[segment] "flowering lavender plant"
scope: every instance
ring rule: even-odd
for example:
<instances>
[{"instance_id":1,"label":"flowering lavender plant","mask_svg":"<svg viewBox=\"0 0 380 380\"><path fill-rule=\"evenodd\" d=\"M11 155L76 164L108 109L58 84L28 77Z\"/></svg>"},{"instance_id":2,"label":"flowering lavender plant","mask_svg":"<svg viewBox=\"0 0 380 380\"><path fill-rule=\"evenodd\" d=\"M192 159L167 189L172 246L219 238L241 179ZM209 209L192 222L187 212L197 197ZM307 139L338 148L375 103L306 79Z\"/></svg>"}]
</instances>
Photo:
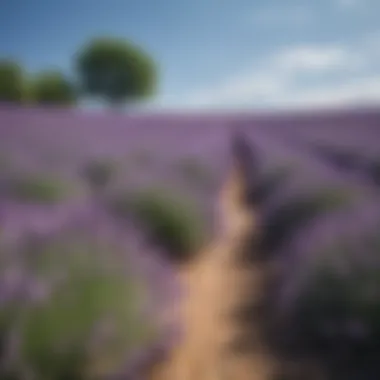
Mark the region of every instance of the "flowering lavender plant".
<instances>
[{"instance_id":1,"label":"flowering lavender plant","mask_svg":"<svg viewBox=\"0 0 380 380\"><path fill-rule=\"evenodd\" d=\"M89 375L110 374L123 366L131 353L137 347L151 342L157 332L143 315L143 306L147 301L148 292L142 280L135 275L130 262L117 245L92 241L90 236L81 236L66 233L42 238L28 237L17 247L17 251L10 252L11 247L2 246L0 279L1 285L0 333L2 344L2 365L0 371L1 379L11 374L20 380L28 376L32 379L86 379Z\"/></svg>"}]
</instances>

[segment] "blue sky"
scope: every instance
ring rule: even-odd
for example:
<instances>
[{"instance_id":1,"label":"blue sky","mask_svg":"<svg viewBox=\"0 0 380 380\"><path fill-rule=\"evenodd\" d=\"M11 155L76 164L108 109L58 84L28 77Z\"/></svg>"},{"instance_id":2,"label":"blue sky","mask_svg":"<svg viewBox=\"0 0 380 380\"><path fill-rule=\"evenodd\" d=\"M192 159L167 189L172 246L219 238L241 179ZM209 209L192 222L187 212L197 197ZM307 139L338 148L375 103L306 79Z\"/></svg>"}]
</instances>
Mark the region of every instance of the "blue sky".
<instances>
[{"instance_id":1,"label":"blue sky","mask_svg":"<svg viewBox=\"0 0 380 380\"><path fill-rule=\"evenodd\" d=\"M70 73L72 55L89 38L105 34L128 38L142 45L159 63L160 77L159 93L153 106L175 109L228 108L262 107L267 108L316 106L363 101L380 101L380 0L166 0L0 0L0 58L9 57L18 59L32 72L47 68L58 68Z\"/></svg>"}]
</instances>

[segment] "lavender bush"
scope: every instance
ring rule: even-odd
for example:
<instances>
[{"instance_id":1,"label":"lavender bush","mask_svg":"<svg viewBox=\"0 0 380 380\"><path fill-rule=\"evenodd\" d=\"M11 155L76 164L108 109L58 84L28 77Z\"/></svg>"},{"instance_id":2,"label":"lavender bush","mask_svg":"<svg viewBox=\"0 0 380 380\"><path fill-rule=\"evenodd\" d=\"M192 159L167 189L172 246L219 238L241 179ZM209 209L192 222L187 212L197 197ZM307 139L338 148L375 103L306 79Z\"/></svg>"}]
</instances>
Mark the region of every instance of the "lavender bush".
<instances>
[{"instance_id":1,"label":"lavender bush","mask_svg":"<svg viewBox=\"0 0 380 380\"><path fill-rule=\"evenodd\" d=\"M280 189L294 173L295 169L291 166L285 165L284 164L268 170L261 174L256 187L254 191L253 197L258 203L262 204L272 196L276 192L280 191Z\"/></svg>"},{"instance_id":2,"label":"lavender bush","mask_svg":"<svg viewBox=\"0 0 380 380\"><path fill-rule=\"evenodd\" d=\"M118 197L111 202L111 206L115 214L127 218L134 219L142 229L146 232L153 243L164 248L167 253L174 261L187 259L191 254L196 252L204 240L204 228L201 216L197 213L196 208L189 199L176 193L172 190L161 188L150 188L131 192L127 192Z\"/></svg>"},{"instance_id":3,"label":"lavender bush","mask_svg":"<svg viewBox=\"0 0 380 380\"><path fill-rule=\"evenodd\" d=\"M368 166L369 167L368 169L369 175L375 185L380 186L380 158L375 158L373 159L372 159Z\"/></svg>"},{"instance_id":4,"label":"lavender bush","mask_svg":"<svg viewBox=\"0 0 380 380\"><path fill-rule=\"evenodd\" d=\"M81 173L83 177L90 187L94 192L98 192L104 190L110 183L117 171L117 166L115 162L111 159L100 158L96 158L86 163Z\"/></svg>"},{"instance_id":5,"label":"lavender bush","mask_svg":"<svg viewBox=\"0 0 380 380\"><path fill-rule=\"evenodd\" d=\"M379 326L380 296L378 292L380 263L379 258L380 243L377 231L380 225L379 206L367 200L319 217L301 230L282 249L283 278L279 285L276 299L278 315L286 322L280 336L288 342L285 351L290 354L295 347L298 352L297 358L308 356L320 362L328 371L334 379L359 379L363 378L376 379L380 370L378 365L380 356L379 335Z\"/></svg>"},{"instance_id":6,"label":"lavender bush","mask_svg":"<svg viewBox=\"0 0 380 380\"><path fill-rule=\"evenodd\" d=\"M380 312L380 296L378 292L380 278L378 265L367 265L358 260L354 242L347 236L342 237L336 244L319 253L319 257L304 282L300 288L300 294L296 303L298 328L302 331L303 335L313 339L331 349L333 345L353 343L367 345L376 345L380 337L380 326L379 322ZM380 248L378 236L372 236L364 240L362 248L366 255L378 255ZM336 267L337 260L341 262L344 268Z\"/></svg>"},{"instance_id":7,"label":"lavender bush","mask_svg":"<svg viewBox=\"0 0 380 380\"><path fill-rule=\"evenodd\" d=\"M313 193L301 194L295 195L268 213L264 219L263 225L264 229L263 244L264 251L272 252L279 249L285 241L292 238L293 234L306 225L314 220L318 215L325 214L334 210L348 205L352 199L353 195L341 189L325 188Z\"/></svg>"},{"instance_id":8,"label":"lavender bush","mask_svg":"<svg viewBox=\"0 0 380 380\"><path fill-rule=\"evenodd\" d=\"M14 248L2 246L1 253L2 262L0 275L1 289L1 304L0 319L2 347L1 379L11 374L16 379L86 379L90 376L112 374L122 368L136 347L152 342L156 335L153 326L143 314L143 305L149 295L148 290L142 279L134 274L133 265L120 245L93 241L92 236L82 236L77 233L62 233L57 236L29 238Z\"/></svg>"},{"instance_id":9,"label":"lavender bush","mask_svg":"<svg viewBox=\"0 0 380 380\"><path fill-rule=\"evenodd\" d=\"M171 306L164 301L169 293L177 291L178 284L165 281L173 277L172 268L164 253L174 262L182 261L197 249L212 218L219 188L228 167L228 143L235 118L254 148L258 164L256 203L264 224L265 248L274 252L283 266L283 279L276 301L287 310L292 310L295 323L287 330L297 336L314 337L311 346L318 344L340 354L345 346L372 347L367 356L376 356L379 350L374 343L378 338L378 302L371 289L373 303L364 303L364 288L377 286L378 265L375 259L378 249L366 242L361 233L369 228L367 222L350 213L338 218L334 216L359 199L368 199L367 214L379 216L378 200L372 186L367 186L363 178L354 178L344 174L355 166L369 173L370 165L359 153L368 150L368 156L377 157L379 114L365 115L273 118L269 117L233 116L187 117L168 115L153 117L107 114L92 115L77 111L1 108L0 112L0 149L5 152L10 150L27 177L14 175L8 169L1 177L1 188L9 189L0 200L0 225L4 234L1 247L0 328L1 378L26 379L74 379L93 374L110 373L124 366L130 379L139 377L131 360L133 348L144 346L137 356L146 357L156 350L150 346L159 330L151 322L159 319L160 311ZM116 196L76 200L67 189L67 178L80 185L84 175L93 190L112 188ZM309 144L322 141L337 152L351 152L356 158L338 157L335 163L311 152ZM140 301L151 295L150 289L155 289L153 305L149 305L149 321L139 316ZM128 177L120 170L115 181L115 171L102 161L123 162L127 157ZM22 230L30 221L44 238L31 240ZM83 208L86 212L85 223L72 213ZM327 258L342 258L339 265L326 265ZM325 247L326 234L335 237L335 243ZM59 153L54 165L47 157L52 153ZM85 236L78 227L91 223ZM145 269L142 273L135 268L141 260ZM42 173L46 171L59 173L53 178ZM168 339L159 339L165 352ZM65 225L71 232L56 233ZM336 225L349 229L342 235ZM361 379L379 379L362 374ZM358 354L345 362L353 363ZM105 245L103 237L112 236ZM79 163L88 163L87 171ZM202 215L195 214L199 207ZM286 169L279 168L285 162Z\"/></svg>"},{"instance_id":10,"label":"lavender bush","mask_svg":"<svg viewBox=\"0 0 380 380\"><path fill-rule=\"evenodd\" d=\"M9 195L12 198L22 202L37 203L49 203L49 204L61 202L73 195L74 191L74 186L56 176L52 176L40 174L35 174L30 173L26 174L15 174L9 178L7 186Z\"/></svg>"}]
</instances>

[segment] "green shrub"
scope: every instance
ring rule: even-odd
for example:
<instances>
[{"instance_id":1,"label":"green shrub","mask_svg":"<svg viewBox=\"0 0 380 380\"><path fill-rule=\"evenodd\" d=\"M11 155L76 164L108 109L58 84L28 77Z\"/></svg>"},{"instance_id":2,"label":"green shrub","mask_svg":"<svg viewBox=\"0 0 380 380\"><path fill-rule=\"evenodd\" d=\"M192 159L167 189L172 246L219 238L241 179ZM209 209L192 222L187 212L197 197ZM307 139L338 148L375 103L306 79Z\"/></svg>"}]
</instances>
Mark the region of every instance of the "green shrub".
<instances>
[{"instance_id":1,"label":"green shrub","mask_svg":"<svg viewBox=\"0 0 380 380\"><path fill-rule=\"evenodd\" d=\"M63 74L58 71L43 71L29 81L29 100L35 104L44 105L75 105L77 101L77 90L75 84Z\"/></svg>"},{"instance_id":2,"label":"green shrub","mask_svg":"<svg viewBox=\"0 0 380 380\"><path fill-rule=\"evenodd\" d=\"M301 195L285 203L281 206L270 216L266 222L265 230L263 238L263 249L268 252L271 252L277 248L296 231L319 215L346 206L352 200L353 194L341 188L327 188L308 195Z\"/></svg>"},{"instance_id":3,"label":"green shrub","mask_svg":"<svg viewBox=\"0 0 380 380\"><path fill-rule=\"evenodd\" d=\"M162 189L150 189L137 192L124 194L115 199L112 203L112 207L115 213L121 216L135 218L141 226L148 234L154 243L161 245L174 260L183 260L187 258L198 249L203 240L203 236L204 228L203 221L196 211L196 207L188 200L168 190Z\"/></svg>"},{"instance_id":4,"label":"green shrub","mask_svg":"<svg viewBox=\"0 0 380 380\"><path fill-rule=\"evenodd\" d=\"M11 197L18 200L27 202L48 203L56 203L73 194L73 187L66 182L56 177L38 174L29 174L22 176L17 176L11 179L9 183L9 189Z\"/></svg>"},{"instance_id":5,"label":"green shrub","mask_svg":"<svg viewBox=\"0 0 380 380\"><path fill-rule=\"evenodd\" d=\"M17 104L21 104L24 99L25 75L24 69L16 61L4 59L0 59L0 101L11 102Z\"/></svg>"},{"instance_id":6,"label":"green shrub","mask_svg":"<svg viewBox=\"0 0 380 380\"><path fill-rule=\"evenodd\" d=\"M95 375L111 374L121 369L127 357L138 344L147 343L155 336L154 329L141 319L141 299L145 296L143 286L131 274L126 276L125 256L108 245L92 244L89 240L75 241L70 238L64 241L51 241L32 245L34 253L33 266L30 261L31 245L25 247L25 256L29 256L27 263L30 289L37 280L48 289L48 295L43 301L27 303L24 301L15 320L22 323L17 326L20 343L13 372L24 370L41 380L88 379ZM8 309L3 307L0 314L5 317ZM16 379L24 378L21 373Z\"/></svg>"},{"instance_id":7,"label":"green shrub","mask_svg":"<svg viewBox=\"0 0 380 380\"><path fill-rule=\"evenodd\" d=\"M96 159L92 160L86 164L82 172L83 176L92 189L96 190L100 190L105 188L111 181L117 170L115 162L105 159Z\"/></svg>"}]
</instances>

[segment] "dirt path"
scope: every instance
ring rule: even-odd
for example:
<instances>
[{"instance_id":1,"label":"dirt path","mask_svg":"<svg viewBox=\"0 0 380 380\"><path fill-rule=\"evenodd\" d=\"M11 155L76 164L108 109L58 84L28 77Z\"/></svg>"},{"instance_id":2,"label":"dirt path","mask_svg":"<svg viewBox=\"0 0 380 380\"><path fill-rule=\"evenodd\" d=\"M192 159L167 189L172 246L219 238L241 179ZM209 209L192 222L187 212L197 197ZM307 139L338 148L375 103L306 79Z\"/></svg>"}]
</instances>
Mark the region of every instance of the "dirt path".
<instances>
[{"instance_id":1,"label":"dirt path","mask_svg":"<svg viewBox=\"0 0 380 380\"><path fill-rule=\"evenodd\" d=\"M281 378L279 364L268 348L262 332L272 315L263 313L263 308L274 273L270 263L260 257L262 253L257 251L260 234L257 211L249 196L252 192L256 183L256 174L255 158L250 146L240 138L232 141L232 166L217 198L218 202L216 219L220 225L220 231L211 243L198 255L198 259L180 271L180 278L185 289L183 301L175 312L170 312L169 317L181 324L183 332L181 341L170 353L169 358L151 366L147 379L152 380L269 380L289 378L293 380L320 379L318 372L307 365L306 371L294 372L292 364L281 361ZM246 324L236 318L236 312L249 305L254 312ZM235 351L227 348L249 336L250 349ZM286 372L292 375L285 377L284 364L287 368Z\"/></svg>"},{"instance_id":2,"label":"dirt path","mask_svg":"<svg viewBox=\"0 0 380 380\"><path fill-rule=\"evenodd\" d=\"M244 379L258 380L268 379L269 374L273 369L273 362L269 363L262 347L258 341L258 349L255 353L238 354L227 350L227 345L246 332L242 326L228 314L238 309L247 298L252 296L252 289L257 289L257 298L259 303L262 295L260 289L264 280L265 274L254 269L237 265L229 252L228 244L220 243L209 249L200 261L187 268L182 274L182 278L188 291L177 317L183 323L184 331L183 342L174 351L168 362L156 366L151 376L151 380L173 380L177 379L190 380L223 380Z\"/></svg>"},{"instance_id":3,"label":"dirt path","mask_svg":"<svg viewBox=\"0 0 380 380\"><path fill-rule=\"evenodd\" d=\"M184 298L173 318L180 321L183 331L183 336L179 345L175 347L168 360L154 366L149 376L151 380L270 380L274 367L274 362L266 352L265 346L260 337L261 325L260 318L251 322L248 328L231 315L249 300L251 306L261 306L270 269L259 258L250 265L241 260L243 256L254 249L258 234L255 208L249 201L247 196L256 182L253 177L256 171L253 153L245 141L239 138L232 141L232 165L225 182L217 196L217 211L216 219L220 225L220 231L211 244L200 253L197 260L182 270L180 274L185 290ZM228 350L228 346L249 333L254 342L254 350L239 353Z\"/></svg>"},{"instance_id":4,"label":"dirt path","mask_svg":"<svg viewBox=\"0 0 380 380\"><path fill-rule=\"evenodd\" d=\"M269 380L274 369L274 363L265 352L264 344L260 339L261 321L252 321L248 329L231 316L249 300L251 306L260 305L265 294L265 288L269 273L265 264L259 260L250 265L240 259L247 250L251 250L252 237L256 235L256 228L251 210L242 209L230 204L228 195L224 195L223 209L228 213L228 220L225 224L225 233L217 237L211 245L200 253L198 260L183 270L181 276L185 289L185 294L176 316L184 329L182 342L174 350L168 361L156 367L151 377L152 380L261 380ZM256 349L250 352L234 353L227 347L248 333L255 338Z\"/></svg>"}]
</instances>

